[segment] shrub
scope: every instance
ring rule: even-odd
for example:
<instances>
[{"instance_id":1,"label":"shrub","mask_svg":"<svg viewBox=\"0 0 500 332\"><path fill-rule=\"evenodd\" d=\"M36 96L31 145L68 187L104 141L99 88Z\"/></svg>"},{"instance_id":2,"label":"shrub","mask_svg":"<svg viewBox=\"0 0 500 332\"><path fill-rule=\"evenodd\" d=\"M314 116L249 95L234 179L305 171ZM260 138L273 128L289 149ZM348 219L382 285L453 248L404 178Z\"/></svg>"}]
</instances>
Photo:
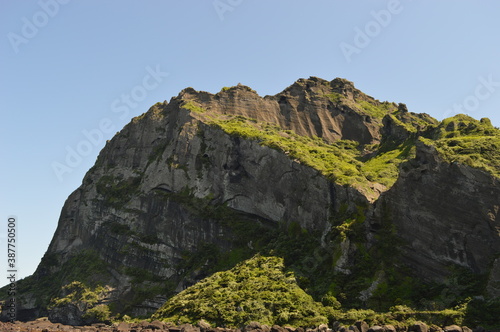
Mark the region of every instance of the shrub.
<instances>
[{"instance_id":1,"label":"shrub","mask_svg":"<svg viewBox=\"0 0 500 332\"><path fill-rule=\"evenodd\" d=\"M328 322L324 308L320 303L316 302L298 286L293 273L285 270L283 259L278 257L266 257L257 255L230 270L216 273L185 290L167 301L164 306L153 315L153 319L160 319L168 321L195 323L202 319L216 326L227 326L238 327L254 321L270 325L274 324L300 326L315 326Z\"/></svg>"}]
</instances>

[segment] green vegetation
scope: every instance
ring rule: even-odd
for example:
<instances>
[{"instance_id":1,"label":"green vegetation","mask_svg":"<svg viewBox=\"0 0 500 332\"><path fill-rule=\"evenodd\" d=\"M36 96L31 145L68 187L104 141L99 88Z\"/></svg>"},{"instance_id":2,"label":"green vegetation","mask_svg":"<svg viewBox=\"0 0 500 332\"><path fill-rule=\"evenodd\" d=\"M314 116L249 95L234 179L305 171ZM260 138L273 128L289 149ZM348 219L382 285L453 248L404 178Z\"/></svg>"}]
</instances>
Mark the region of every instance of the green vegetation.
<instances>
[{"instance_id":1,"label":"green vegetation","mask_svg":"<svg viewBox=\"0 0 500 332\"><path fill-rule=\"evenodd\" d=\"M260 144L266 146L283 151L292 158L321 171L326 176L343 184L350 184L351 180L364 181L360 174L359 170L361 163L355 159L357 152L355 142L349 142L345 141L334 144L328 144L319 138L311 138L298 135L290 131L285 131L276 126L269 124L261 124L241 116L237 116L227 120L214 120L213 123L219 126L229 134L249 139L258 140Z\"/></svg>"},{"instance_id":2,"label":"green vegetation","mask_svg":"<svg viewBox=\"0 0 500 332\"><path fill-rule=\"evenodd\" d=\"M425 143L434 145L447 161L452 162L456 162L487 171L497 177L500 177L500 135L496 136L488 137L467 137L443 139L434 142L424 141Z\"/></svg>"},{"instance_id":3,"label":"green vegetation","mask_svg":"<svg viewBox=\"0 0 500 332\"><path fill-rule=\"evenodd\" d=\"M141 176L132 177L125 179L111 175L103 175L99 180L96 186L97 192L104 197L105 202L109 205L117 209L123 208L126 203L137 193L141 180Z\"/></svg>"},{"instance_id":4,"label":"green vegetation","mask_svg":"<svg viewBox=\"0 0 500 332\"><path fill-rule=\"evenodd\" d=\"M357 321L361 320L365 321L370 325L378 325L389 324L399 328L404 328L419 322L423 322L431 326L442 327L453 324L462 325L466 314L467 306L463 305L452 309L424 311L415 310L405 305L397 305L392 307L386 312L378 312L367 309L353 309L345 311L340 311L335 314L335 318L345 324L352 324Z\"/></svg>"},{"instance_id":5,"label":"green vegetation","mask_svg":"<svg viewBox=\"0 0 500 332\"><path fill-rule=\"evenodd\" d=\"M110 309L106 304L100 303L106 296L108 292L105 287L99 286L92 289L81 282L77 281L74 281L62 287L62 291L67 295L61 298L53 298L48 308L50 310L55 310L70 307L74 307L81 313L83 318L90 323L101 322L110 323Z\"/></svg>"},{"instance_id":6,"label":"green vegetation","mask_svg":"<svg viewBox=\"0 0 500 332\"><path fill-rule=\"evenodd\" d=\"M499 174L500 148L500 137L499 130L494 128L488 119L477 120L461 114L438 123L430 116L411 113L393 103L371 100L360 97L354 101L339 93L330 92L323 95L333 103L344 105L379 122L388 115L392 123L407 133L402 137L383 137L382 141L388 143L377 146L362 146L355 142L343 140L328 144L322 138L301 136L273 124L258 122L254 119L238 116L208 115L207 111L193 100L187 102L182 106L196 113L205 115L209 123L218 126L231 135L259 141L259 144L282 151L294 159L318 170L328 178L341 185L356 187L366 193L374 189L374 183L380 183L389 189L398 178L400 164L414 157L415 153L415 143L419 136L433 140L438 150L448 161L456 161L485 170L493 174ZM231 88L224 87L221 91L226 91Z\"/></svg>"},{"instance_id":7,"label":"green vegetation","mask_svg":"<svg viewBox=\"0 0 500 332\"><path fill-rule=\"evenodd\" d=\"M97 287L99 281L111 279L111 275L107 269L107 263L100 258L94 251L88 250L77 254L61 265L56 255L46 253L42 260L41 266L47 270L39 271L37 280L32 276L23 279L18 282L18 289L20 294L32 293L37 302L37 306L46 309L52 298L60 296L60 292L63 286L75 281L80 282L91 287ZM58 267L57 272L50 272L53 267Z\"/></svg>"},{"instance_id":8,"label":"green vegetation","mask_svg":"<svg viewBox=\"0 0 500 332\"><path fill-rule=\"evenodd\" d=\"M285 270L283 259L258 255L240 264L230 270L216 273L168 300L163 307L154 314L153 318L167 321L196 323L202 318L215 326L228 326L239 327L255 320L268 325L279 324L283 325L288 324L296 326L316 326L322 323L327 323L327 311L321 304L316 302L298 286L293 273Z\"/></svg>"},{"instance_id":9,"label":"green vegetation","mask_svg":"<svg viewBox=\"0 0 500 332\"><path fill-rule=\"evenodd\" d=\"M420 131L423 136L419 138L427 144L435 145L439 152L450 162L460 162L487 171L496 176L500 176L500 131L494 128L486 118L480 121L464 116L457 116L458 122L453 118L442 121L436 128L432 121L412 115L405 114L408 122L403 121L396 116L400 111L394 113L389 115L394 123L403 128L408 134L408 138L400 143L385 144L380 146L359 146L357 142L342 140L329 144L320 138L301 136L272 124L258 122L242 116L224 117L211 117L211 123L220 127L229 134L257 141L261 144L284 152L292 158L319 171L328 178L339 184L366 190L372 187L374 182L382 184L389 189L399 176L399 165L415 156L416 133ZM379 107L365 101L358 102L373 117L386 115L395 105L388 103L381 103ZM364 157L361 150L373 149L368 158ZM437 138L431 140L424 137L435 135L436 131L439 133ZM385 137L385 141L390 142L390 138Z\"/></svg>"},{"instance_id":10,"label":"green vegetation","mask_svg":"<svg viewBox=\"0 0 500 332\"><path fill-rule=\"evenodd\" d=\"M415 157L415 148L413 140L409 140L397 146L393 149L386 152L379 152L379 154L374 157L369 159L362 165L361 170L362 172L369 181L381 183L387 187L391 187L393 185L399 174L399 167L401 163Z\"/></svg>"},{"instance_id":11,"label":"green vegetation","mask_svg":"<svg viewBox=\"0 0 500 332\"><path fill-rule=\"evenodd\" d=\"M155 317L178 322L194 322L204 318L214 325L239 326L253 320L269 324L284 324L308 326L312 321L318 322L339 320L347 324L362 319L373 324L411 324L417 321L440 325L461 324L473 321L472 312L480 312L482 308L496 308L497 303L466 300L470 297L482 294L484 285L461 289L460 285L474 285L473 281L459 280L454 286L423 284L410 277L411 273L398 265L399 243L391 224L385 224L375 233L376 244L367 249L364 222L366 206L359 206L357 211L341 211L335 214L330 233L320 242L321 235L307 232L296 222L273 225L257 222L251 217L235 211L222 204L214 203L213 196L197 199L187 187L180 193L155 192L161 198L180 204L195 216L218 223L229 230L224 240L232 250L224 251L211 243L200 243L197 250L183 253L182 261L175 267L182 279L195 275L213 275L169 300ZM388 103L375 104L362 100L357 102L357 109L378 120L387 115L397 129L395 137L384 137L381 145L361 146L356 142L345 140L329 143L317 137L305 137L271 124L240 116L211 116L197 104L187 102L185 107L206 117L212 125L218 126L231 135L257 141L262 145L284 152L291 158L316 169L333 181L343 185L364 189L372 188L374 182L389 188L396 181L401 164L415 157L415 142L419 140L432 145L450 162L460 162L498 174L499 156L499 132L486 120L477 121L464 116L447 119L438 124L426 118L394 109L396 105ZM132 302L137 303L158 294L172 294L173 285L140 271L126 271L135 279L137 298ZM250 261L239 263L258 253L270 256L264 259L280 259L285 265L275 264L283 277L268 280L274 273L258 267L252 272L245 272L248 279L257 278L258 283L241 279L238 275ZM350 275L334 269L341 255L340 245L348 240L357 249L350 259ZM304 301L303 294L311 295L302 307L311 309L305 313L299 312L294 303ZM210 162L203 155L205 147L197 162L199 172ZM286 287L302 287L300 294L281 285L291 275L294 281ZM360 298L360 293L374 286L372 293L367 299ZM341 94L331 94L330 101L344 102ZM130 230L114 225L114 232L128 234ZM494 319L483 314L486 323ZM291 302L286 296L298 296ZM448 293L452 287L457 293ZM141 275L148 280L139 280ZM150 238L151 243L159 239ZM278 293L281 288L286 294ZM463 270L459 275L467 275ZM216 272L231 268L225 272Z\"/></svg>"},{"instance_id":12,"label":"green vegetation","mask_svg":"<svg viewBox=\"0 0 500 332\"><path fill-rule=\"evenodd\" d=\"M204 113L207 111L202 107L198 105L198 104L193 101L187 101L189 102L185 102L182 106L182 108L184 108L196 113Z\"/></svg>"},{"instance_id":13,"label":"green vegetation","mask_svg":"<svg viewBox=\"0 0 500 332\"><path fill-rule=\"evenodd\" d=\"M397 111L397 107L395 104L387 102L380 102L375 100L365 99L361 98L356 100L352 100L339 93L335 92L324 94L333 104L338 105L344 105L352 109L356 112L359 112L363 114L374 118L375 119L380 120L386 115Z\"/></svg>"},{"instance_id":14,"label":"green vegetation","mask_svg":"<svg viewBox=\"0 0 500 332\"><path fill-rule=\"evenodd\" d=\"M253 140L258 140L261 145L270 147L281 151L302 163L318 170L328 178L342 185L349 185L364 189L371 188L371 182L379 182L390 188L397 178L399 164L411 157L413 151L408 144L397 146L394 150L383 153L379 155L375 154L371 159L362 162L363 158L357 142L346 140L342 140L329 144L320 138L301 136L289 130L283 130L272 124L258 123L254 120L240 116L236 116L228 119L212 118L212 123L220 127L229 134Z\"/></svg>"},{"instance_id":15,"label":"green vegetation","mask_svg":"<svg viewBox=\"0 0 500 332\"><path fill-rule=\"evenodd\" d=\"M425 138L420 138L421 141L427 145L434 146L447 161L452 162L456 162L486 171L495 176L500 178L500 130L492 126L489 119L482 119L479 121L465 115L458 115L444 120L443 120L439 126L430 134Z\"/></svg>"},{"instance_id":16,"label":"green vegetation","mask_svg":"<svg viewBox=\"0 0 500 332\"><path fill-rule=\"evenodd\" d=\"M382 324L390 324L402 327L422 321L430 325L444 326L454 324L462 325L467 322L470 299L451 309L437 310L416 310L404 305L395 305L385 312L363 309L354 309L342 310L336 298L330 295L323 298L323 304L317 302L299 287L295 272L285 267L284 259L277 257L256 256L235 266L230 270L216 273L171 298L151 318L182 323L195 323L202 319L207 321L214 326L240 327L254 320L269 325L273 324L308 327L330 322L339 321L344 324L351 324L362 319L371 325Z\"/></svg>"},{"instance_id":17,"label":"green vegetation","mask_svg":"<svg viewBox=\"0 0 500 332\"><path fill-rule=\"evenodd\" d=\"M329 100L335 104L337 104L343 101L345 98L342 94L333 92L325 95L325 96L329 98Z\"/></svg>"},{"instance_id":18,"label":"green vegetation","mask_svg":"<svg viewBox=\"0 0 500 332\"><path fill-rule=\"evenodd\" d=\"M362 319L376 323L394 323L399 320L409 324L421 320L434 324L470 322L469 313L482 306L493 307L497 304L474 303L465 305L467 297L479 295L484 291L479 288L463 290L458 294L446 294L447 285L427 285L409 277L411 273L398 265L398 240L390 223L376 233L377 244L369 248L365 247L364 207L360 206L357 212L336 213L337 220L332 220L332 228L326 239L327 246L319 244L319 234L310 234L294 222L276 227L264 227L249 222L241 215L222 205L213 204L210 199L196 199L187 190L183 195L165 194L167 198L176 200L198 215L215 220L227 226L234 232L237 245L229 252L221 252L208 243L201 244L197 252L186 254L182 271L188 274L204 266L211 266L206 272L215 272L232 266L258 252L283 258L288 271L293 273L299 286L329 309L323 314L329 318L347 322ZM368 189L375 182L390 188L398 176L400 165L415 156L415 143L418 139L434 144L445 157L450 140L460 138L460 145L473 139L484 160L480 160L483 164L498 165L496 146L497 130L486 120L472 122L465 126L446 120L439 124L431 119L397 110L390 114L393 104L381 103L378 107L365 104L364 111L374 117L388 114L395 125L399 127L396 138L385 137L381 145L361 146L355 142L344 140L329 144L317 137L304 137L274 125L239 116L207 116L211 124L219 127L231 135L258 141L261 145L282 151L295 160L316 169L337 183ZM356 246L357 252L350 258L351 274L335 271L334 267L340 256L340 244L348 240ZM359 295L373 285L377 285L368 300L361 299ZM450 159L471 151L458 150L449 152ZM258 239L251 249L247 244L249 238ZM341 95L333 95L328 97L341 102ZM181 320L195 319L179 313ZM373 308L379 312L362 309L367 307ZM485 169L484 165L477 164L473 166ZM470 283L461 280L457 285ZM232 315L229 320L236 321ZM402 314L400 308L406 308Z\"/></svg>"},{"instance_id":19,"label":"green vegetation","mask_svg":"<svg viewBox=\"0 0 500 332\"><path fill-rule=\"evenodd\" d=\"M362 101L358 101L358 103L361 108L366 114L375 118L381 119L388 114L394 111L397 109L394 105L394 104L386 102L382 103L379 103L375 104L367 101L361 100Z\"/></svg>"}]
</instances>

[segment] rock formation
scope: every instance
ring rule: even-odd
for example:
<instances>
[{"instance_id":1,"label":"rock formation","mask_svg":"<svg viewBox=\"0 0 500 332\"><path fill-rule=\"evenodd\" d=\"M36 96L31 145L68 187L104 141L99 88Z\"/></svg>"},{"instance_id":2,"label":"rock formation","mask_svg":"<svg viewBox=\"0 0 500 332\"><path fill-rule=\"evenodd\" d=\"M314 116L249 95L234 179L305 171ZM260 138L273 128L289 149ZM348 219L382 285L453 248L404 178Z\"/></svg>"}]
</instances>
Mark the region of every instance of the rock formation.
<instances>
[{"instance_id":1,"label":"rock formation","mask_svg":"<svg viewBox=\"0 0 500 332\"><path fill-rule=\"evenodd\" d=\"M216 271L226 269L258 252L284 252L294 258L297 242L306 237L313 243L291 267L325 272L323 276L304 273L303 286L319 297L328 290L344 304L371 301L382 286L392 283L389 268L415 279L445 285L458 267L473 275L484 276L485 283L476 295L497 297L499 293L500 248L499 185L497 151L484 151L484 155L494 166L480 167L476 158L469 163L451 160L447 149L455 149L446 135L469 136L461 124L484 129L481 135L497 143L500 132L485 122L455 117L446 128L428 115L408 112L405 105L379 101L357 90L352 83L343 79L328 81L313 77L299 80L278 95L261 97L250 88L240 85L212 94L187 88L169 102L157 103L148 112L134 119L106 144L95 164L85 176L81 186L70 195L64 205L54 237L35 274L19 283L21 295L19 318L28 319L46 315L52 299L61 295L60 287L79 280L90 286L106 286L110 291L100 303L109 304L115 312L146 316L157 310L168 298ZM358 294L353 298L342 298L343 294ZM358 270L366 265L365 273Z\"/></svg>"}]
</instances>

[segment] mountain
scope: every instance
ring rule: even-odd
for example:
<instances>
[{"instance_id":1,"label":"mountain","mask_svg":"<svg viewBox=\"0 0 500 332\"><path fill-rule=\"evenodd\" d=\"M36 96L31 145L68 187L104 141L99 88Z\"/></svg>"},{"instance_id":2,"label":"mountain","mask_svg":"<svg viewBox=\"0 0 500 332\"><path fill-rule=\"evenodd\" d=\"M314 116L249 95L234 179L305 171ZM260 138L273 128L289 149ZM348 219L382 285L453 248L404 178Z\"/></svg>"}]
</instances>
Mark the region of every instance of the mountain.
<instances>
[{"instance_id":1,"label":"mountain","mask_svg":"<svg viewBox=\"0 0 500 332\"><path fill-rule=\"evenodd\" d=\"M327 298L345 308L373 308L381 311L402 303L417 307L443 308L457 305L469 298L485 307L500 295L500 131L486 119L476 120L465 115L458 115L440 122L427 115L408 112L406 105L379 101L356 89L351 82L339 78L329 81L312 77L299 80L277 95L261 97L250 88L242 85L222 89L217 95L188 88L168 102L157 103L141 116L135 118L108 142L78 188L68 198L63 207L57 229L48 249L34 275L19 282L18 319L30 319L46 315L59 320L69 297L93 293L92 301L71 309L76 324L86 309L98 304L113 313L148 317L176 294L217 272L227 270L258 254L283 258L285 268L295 274L298 286L317 301ZM79 290L71 292L67 285L77 285Z\"/></svg>"}]
</instances>

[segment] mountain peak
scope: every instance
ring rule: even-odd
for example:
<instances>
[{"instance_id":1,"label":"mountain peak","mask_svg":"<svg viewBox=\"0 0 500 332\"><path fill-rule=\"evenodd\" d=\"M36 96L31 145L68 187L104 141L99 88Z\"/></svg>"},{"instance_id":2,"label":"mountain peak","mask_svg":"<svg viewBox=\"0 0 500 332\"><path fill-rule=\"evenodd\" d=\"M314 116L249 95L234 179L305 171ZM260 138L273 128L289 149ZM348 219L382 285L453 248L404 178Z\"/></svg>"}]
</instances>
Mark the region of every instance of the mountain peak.
<instances>
[{"instance_id":1,"label":"mountain peak","mask_svg":"<svg viewBox=\"0 0 500 332\"><path fill-rule=\"evenodd\" d=\"M288 271L297 271L297 285L293 284L294 293L300 287L316 299L325 299L324 304L348 308L369 306L383 311L400 302L413 304L440 303L449 307L468 298L498 296L500 263L500 215L498 204L500 193L500 133L485 119L478 121L466 116L458 116L439 122L427 115L408 112L405 105L378 101L355 88L353 83L340 78L330 81L311 77L298 80L277 95L261 97L249 87L239 84L214 94L189 88L183 90L168 103L158 103L142 116L136 117L103 148L93 168L88 171L81 186L70 195L63 207L55 235L35 275L19 282L19 318L30 319L42 316L67 317L75 307L63 289L77 280L83 288L99 291L99 306L109 306L118 313L139 316L149 316L176 293L219 271L227 270L257 254L282 258L284 266L277 275L281 281ZM245 302L244 294L261 291L258 280L282 262L271 258L250 261L262 268L262 274L247 279L249 264L219 275L231 290L234 280L248 281L250 289L238 295L238 301ZM280 323L294 322L289 315L295 308L285 301ZM432 281L440 291L428 298L430 292L421 285ZM169 303L175 306L186 303L181 295ZM241 314L235 303L228 313ZM208 301L222 296L206 293ZM323 304L313 304L320 314ZM59 314L53 316L54 300ZM283 285L270 283L270 290Z\"/></svg>"}]
</instances>

